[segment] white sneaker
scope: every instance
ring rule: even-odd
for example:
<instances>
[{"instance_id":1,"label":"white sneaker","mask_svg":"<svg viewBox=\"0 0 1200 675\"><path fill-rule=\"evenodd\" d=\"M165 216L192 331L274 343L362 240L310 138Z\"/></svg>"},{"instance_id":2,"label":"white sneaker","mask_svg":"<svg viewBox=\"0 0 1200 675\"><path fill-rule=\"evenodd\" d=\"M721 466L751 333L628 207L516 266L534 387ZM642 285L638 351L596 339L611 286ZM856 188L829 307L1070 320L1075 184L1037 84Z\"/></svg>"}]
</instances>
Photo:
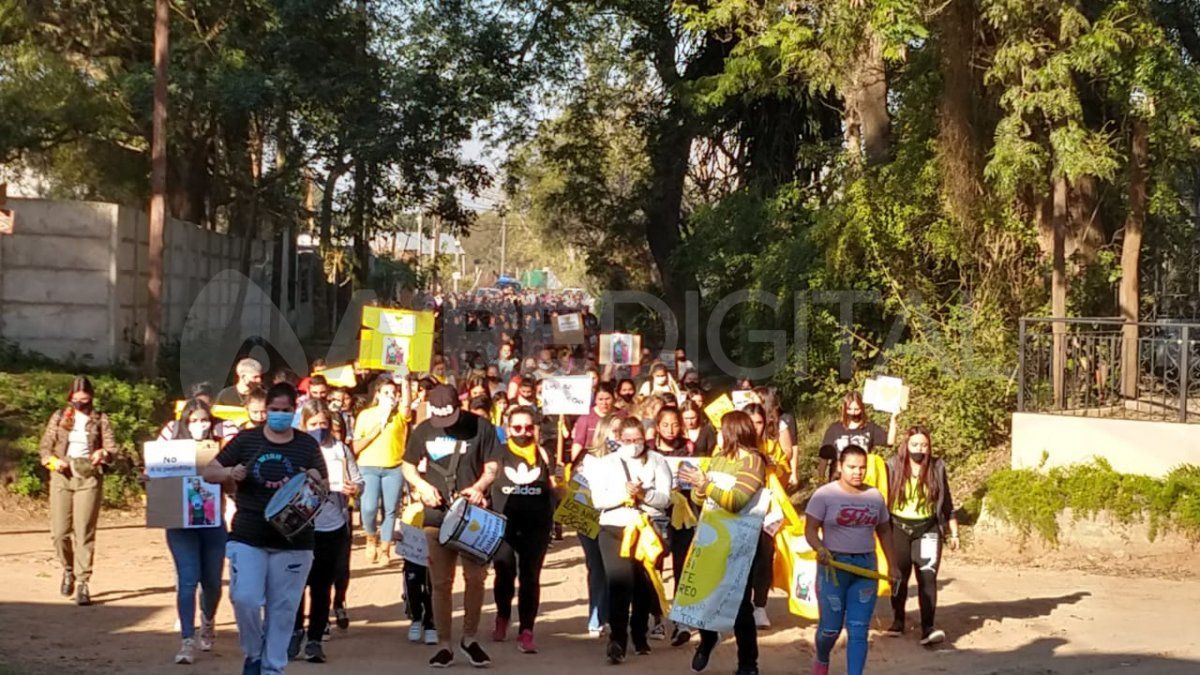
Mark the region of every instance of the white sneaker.
<instances>
[{"instance_id":1,"label":"white sneaker","mask_svg":"<svg viewBox=\"0 0 1200 675\"><path fill-rule=\"evenodd\" d=\"M648 638L652 640L661 641L666 640L666 635L665 626L660 621L651 628L648 634Z\"/></svg>"},{"instance_id":2,"label":"white sneaker","mask_svg":"<svg viewBox=\"0 0 1200 675\"><path fill-rule=\"evenodd\" d=\"M201 626L198 635L198 641L200 650L206 652L211 651L215 640L215 624L214 620L202 617L201 622Z\"/></svg>"},{"instance_id":3,"label":"white sneaker","mask_svg":"<svg viewBox=\"0 0 1200 675\"><path fill-rule=\"evenodd\" d=\"M946 637L945 632L939 629L934 629L926 636L920 640L920 644L924 646L939 644L945 641Z\"/></svg>"},{"instance_id":4,"label":"white sneaker","mask_svg":"<svg viewBox=\"0 0 1200 675\"><path fill-rule=\"evenodd\" d=\"M192 638L182 639L181 647L175 658L175 664L188 665L194 663L194 641Z\"/></svg>"},{"instance_id":5,"label":"white sneaker","mask_svg":"<svg viewBox=\"0 0 1200 675\"><path fill-rule=\"evenodd\" d=\"M413 643L418 643L422 642L424 635L424 630L420 621L413 621L408 632L408 640Z\"/></svg>"},{"instance_id":6,"label":"white sneaker","mask_svg":"<svg viewBox=\"0 0 1200 675\"><path fill-rule=\"evenodd\" d=\"M424 643L427 645L437 645L439 642L439 638L438 633L436 629L429 629L424 631Z\"/></svg>"},{"instance_id":7,"label":"white sneaker","mask_svg":"<svg viewBox=\"0 0 1200 675\"><path fill-rule=\"evenodd\" d=\"M756 627L760 629L766 628L770 628L771 624L765 608L756 607L753 611L753 615Z\"/></svg>"}]
</instances>

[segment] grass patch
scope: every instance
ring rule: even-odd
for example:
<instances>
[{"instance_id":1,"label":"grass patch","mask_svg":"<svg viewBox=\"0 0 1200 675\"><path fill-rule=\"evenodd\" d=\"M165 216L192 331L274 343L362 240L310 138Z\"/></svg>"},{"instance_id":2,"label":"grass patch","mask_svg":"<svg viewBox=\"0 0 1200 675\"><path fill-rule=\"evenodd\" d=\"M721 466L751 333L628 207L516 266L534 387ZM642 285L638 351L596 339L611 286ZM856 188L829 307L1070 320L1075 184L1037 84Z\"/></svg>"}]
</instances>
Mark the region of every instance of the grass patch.
<instances>
[{"instance_id":1,"label":"grass patch","mask_svg":"<svg viewBox=\"0 0 1200 675\"><path fill-rule=\"evenodd\" d=\"M1056 468L1046 472L1032 469L1007 469L996 472L987 480L984 499L993 514L1017 528L1024 538L1035 532L1050 544L1057 544L1059 535L1058 515L1070 507L1075 518L1093 517L1104 511L1123 524L1149 522L1149 537L1152 542L1163 530L1174 530L1194 541L1200 541L1200 466L1180 466L1162 480L1139 475L1122 474L1114 470L1108 462L1098 458L1089 463Z\"/></svg>"}]
</instances>

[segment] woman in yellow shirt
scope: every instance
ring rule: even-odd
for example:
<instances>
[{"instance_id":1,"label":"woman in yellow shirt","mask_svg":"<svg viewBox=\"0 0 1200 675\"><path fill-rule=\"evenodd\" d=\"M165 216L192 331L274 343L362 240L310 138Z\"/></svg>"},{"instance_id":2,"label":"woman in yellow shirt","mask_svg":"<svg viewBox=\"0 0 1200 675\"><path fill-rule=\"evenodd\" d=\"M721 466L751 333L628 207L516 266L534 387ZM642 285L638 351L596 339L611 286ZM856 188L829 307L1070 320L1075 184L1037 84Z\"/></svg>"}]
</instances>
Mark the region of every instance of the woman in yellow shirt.
<instances>
[{"instance_id":1,"label":"woman in yellow shirt","mask_svg":"<svg viewBox=\"0 0 1200 675\"><path fill-rule=\"evenodd\" d=\"M408 431L409 389L405 381L401 387L389 376L382 376L374 382L373 405L363 410L355 421L353 447L364 481L361 509L362 524L366 535L366 558L369 563L390 562L390 552L396 514L404 483L401 467ZM381 499L383 503L382 527L377 522Z\"/></svg>"},{"instance_id":2,"label":"woman in yellow shirt","mask_svg":"<svg viewBox=\"0 0 1200 675\"><path fill-rule=\"evenodd\" d=\"M894 558L900 583L892 597L894 621L887 634L900 637L905 631L905 608L910 574L916 570L921 621L921 645L932 645L944 641L946 633L933 627L936 607L937 578L944 543L954 550L958 548L958 526L944 462L933 454L931 438L928 430L918 425L910 428L896 455L887 461L890 490L888 503L892 524Z\"/></svg>"}]
</instances>

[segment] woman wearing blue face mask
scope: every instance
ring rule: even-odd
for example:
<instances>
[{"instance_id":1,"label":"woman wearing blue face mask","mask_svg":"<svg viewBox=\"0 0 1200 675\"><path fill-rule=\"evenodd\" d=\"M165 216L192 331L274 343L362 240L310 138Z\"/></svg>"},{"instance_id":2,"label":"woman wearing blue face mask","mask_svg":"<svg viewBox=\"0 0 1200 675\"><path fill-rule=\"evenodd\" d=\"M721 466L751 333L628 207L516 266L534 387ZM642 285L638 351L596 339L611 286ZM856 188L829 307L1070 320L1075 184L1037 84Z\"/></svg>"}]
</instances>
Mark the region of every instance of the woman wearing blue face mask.
<instances>
[{"instance_id":1,"label":"woman wearing blue face mask","mask_svg":"<svg viewBox=\"0 0 1200 675\"><path fill-rule=\"evenodd\" d=\"M310 662L321 663L326 661L321 642L328 625L332 590L335 579L348 571L350 563L350 542L348 498L357 494L362 487L363 479L352 453L331 434L331 413L323 402L310 399L300 409L301 428L319 442L330 476L331 492L328 500L318 513L314 522L314 558L307 582L310 600L308 616L307 643L303 646L304 658ZM294 658L299 654L304 637L304 602L302 597L297 612L292 640L289 646L289 657Z\"/></svg>"},{"instance_id":2,"label":"woman wearing blue face mask","mask_svg":"<svg viewBox=\"0 0 1200 675\"><path fill-rule=\"evenodd\" d=\"M292 428L297 396L295 389L287 383L277 383L267 393L266 427L246 429L232 439L203 472L204 481L211 483L237 482L236 509L226 550L230 563L229 595L234 611L244 658L243 673L282 673L288 662L287 653L295 616L313 560L314 534L310 526L287 538L264 517L265 509L278 490L295 476L305 472L323 484L327 483L327 467L321 447L313 437Z\"/></svg>"}]
</instances>

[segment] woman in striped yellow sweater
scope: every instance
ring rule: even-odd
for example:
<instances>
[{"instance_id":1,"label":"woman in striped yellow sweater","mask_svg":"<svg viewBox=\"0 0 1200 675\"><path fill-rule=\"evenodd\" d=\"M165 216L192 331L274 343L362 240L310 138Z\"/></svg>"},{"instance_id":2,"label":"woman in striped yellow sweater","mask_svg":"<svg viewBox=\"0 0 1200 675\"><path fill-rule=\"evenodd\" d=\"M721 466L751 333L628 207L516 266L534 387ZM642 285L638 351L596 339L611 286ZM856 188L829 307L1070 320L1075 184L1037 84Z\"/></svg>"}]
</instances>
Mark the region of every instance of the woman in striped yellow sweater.
<instances>
[{"instance_id":1,"label":"woman in striped yellow sweater","mask_svg":"<svg viewBox=\"0 0 1200 675\"><path fill-rule=\"evenodd\" d=\"M709 498L719 507L732 513L738 513L744 510L764 484L767 470L767 461L760 448L756 431L748 414L734 410L723 417L721 425L721 445L709 464L707 471L683 465L680 469L680 477L693 485L692 500L701 505ZM757 675L758 647L752 600L752 575L747 575L747 583L735 621L734 632L737 644L738 658L737 675ZM702 672L706 667L720 636L715 632L700 630L700 641L692 661L693 672ZM714 474L724 474L719 479L713 480Z\"/></svg>"}]
</instances>

